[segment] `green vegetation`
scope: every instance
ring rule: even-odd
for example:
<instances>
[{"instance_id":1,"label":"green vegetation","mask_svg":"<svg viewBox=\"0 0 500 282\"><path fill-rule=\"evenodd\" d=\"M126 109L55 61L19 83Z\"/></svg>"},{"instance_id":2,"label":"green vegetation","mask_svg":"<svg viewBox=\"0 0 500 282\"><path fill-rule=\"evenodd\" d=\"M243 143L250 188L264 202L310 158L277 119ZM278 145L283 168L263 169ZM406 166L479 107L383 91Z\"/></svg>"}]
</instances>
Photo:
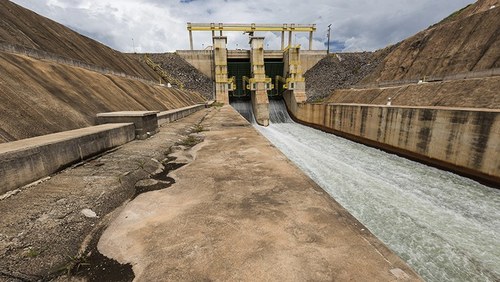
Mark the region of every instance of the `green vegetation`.
<instances>
[{"instance_id":1,"label":"green vegetation","mask_svg":"<svg viewBox=\"0 0 500 282\"><path fill-rule=\"evenodd\" d=\"M211 104L210 107L217 107L215 108L220 107L224 106L224 103L219 102L215 102Z\"/></svg>"},{"instance_id":2,"label":"green vegetation","mask_svg":"<svg viewBox=\"0 0 500 282\"><path fill-rule=\"evenodd\" d=\"M192 135L190 135L175 144L180 145L188 147L192 147L201 142L202 140Z\"/></svg>"},{"instance_id":3,"label":"green vegetation","mask_svg":"<svg viewBox=\"0 0 500 282\"><path fill-rule=\"evenodd\" d=\"M192 128L191 132L194 133L199 133L203 131L206 131L203 126L204 125L198 124L197 124Z\"/></svg>"},{"instance_id":4,"label":"green vegetation","mask_svg":"<svg viewBox=\"0 0 500 282\"><path fill-rule=\"evenodd\" d=\"M167 150L163 152L163 154L166 158L167 157L172 153L172 146L170 146Z\"/></svg>"},{"instance_id":5,"label":"green vegetation","mask_svg":"<svg viewBox=\"0 0 500 282\"><path fill-rule=\"evenodd\" d=\"M77 256L68 256L69 260L65 265L58 270L58 272L66 272L67 275L70 276L79 272L79 270L83 267L90 266L90 263L87 262L87 257L85 256L79 255Z\"/></svg>"},{"instance_id":6,"label":"green vegetation","mask_svg":"<svg viewBox=\"0 0 500 282\"><path fill-rule=\"evenodd\" d=\"M31 248L31 247L26 251L25 255L30 258L34 258L40 255L41 254L41 250L35 249L37 248Z\"/></svg>"},{"instance_id":7,"label":"green vegetation","mask_svg":"<svg viewBox=\"0 0 500 282\"><path fill-rule=\"evenodd\" d=\"M308 102L313 103L320 103L324 102L324 101L326 97L315 97Z\"/></svg>"},{"instance_id":8,"label":"green vegetation","mask_svg":"<svg viewBox=\"0 0 500 282\"><path fill-rule=\"evenodd\" d=\"M143 160L137 160L136 162L138 166L138 168L144 169L145 165L145 161Z\"/></svg>"}]
</instances>

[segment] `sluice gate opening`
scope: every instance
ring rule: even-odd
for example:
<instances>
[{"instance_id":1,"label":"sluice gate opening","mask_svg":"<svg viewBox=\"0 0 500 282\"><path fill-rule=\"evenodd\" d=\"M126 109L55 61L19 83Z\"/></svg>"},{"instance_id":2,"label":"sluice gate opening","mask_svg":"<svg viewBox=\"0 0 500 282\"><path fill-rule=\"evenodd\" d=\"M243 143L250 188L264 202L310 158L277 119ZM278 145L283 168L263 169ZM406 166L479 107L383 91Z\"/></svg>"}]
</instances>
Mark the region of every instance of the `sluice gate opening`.
<instances>
[{"instance_id":1,"label":"sluice gate opening","mask_svg":"<svg viewBox=\"0 0 500 282\"><path fill-rule=\"evenodd\" d=\"M251 100L251 87L245 79L251 77L251 64L249 60L241 59L228 59L227 65L229 77L234 77L234 86L228 94L230 101L237 100ZM270 79L270 84L274 87L268 87L267 94L269 99L281 97L286 89L284 88L285 84L278 78L283 76L284 64L282 60L278 59L270 59L264 61L265 76Z\"/></svg>"},{"instance_id":2,"label":"sluice gate opening","mask_svg":"<svg viewBox=\"0 0 500 282\"><path fill-rule=\"evenodd\" d=\"M316 29L315 24L307 25L285 24L281 25L267 24L213 24L200 24L188 23L187 29L190 35L190 42L192 48L192 31L211 31L213 43L212 52L213 74L215 82L215 100L221 103L228 104L235 99L242 99L251 100L253 112L257 123L265 126L269 125L269 99L282 97L286 90L292 97L294 102L304 102L306 98L305 93L305 80L302 74L302 69L300 57L301 45L292 45L292 36L294 32L309 32L310 43L308 48L311 49L313 33ZM228 31L242 31L249 35L249 50L234 50L230 52L227 48L228 38L222 34ZM281 50L265 50L265 36L255 36L254 32L281 32ZM284 39L286 31L288 35L288 44L285 49ZM215 36L217 30L219 35Z\"/></svg>"}]
</instances>

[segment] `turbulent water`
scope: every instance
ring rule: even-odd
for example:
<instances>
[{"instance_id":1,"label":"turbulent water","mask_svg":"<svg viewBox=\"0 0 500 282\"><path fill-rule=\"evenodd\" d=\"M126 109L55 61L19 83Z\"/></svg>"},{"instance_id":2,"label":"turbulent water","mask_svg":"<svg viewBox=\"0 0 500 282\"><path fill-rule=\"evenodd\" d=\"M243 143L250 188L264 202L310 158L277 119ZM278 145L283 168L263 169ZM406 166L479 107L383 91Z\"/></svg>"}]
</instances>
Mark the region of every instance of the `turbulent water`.
<instances>
[{"instance_id":1,"label":"turbulent water","mask_svg":"<svg viewBox=\"0 0 500 282\"><path fill-rule=\"evenodd\" d=\"M409 160L295 123L289 117L282 101L272 101L270 105L271 126L265 127L253 125L299 167L361 222L375 235L409 264L427 281L500 281L500 190L487 187L472 180ZM236 106L252 120L250 104L240 104Z\"/></svg>"}]
</instances>

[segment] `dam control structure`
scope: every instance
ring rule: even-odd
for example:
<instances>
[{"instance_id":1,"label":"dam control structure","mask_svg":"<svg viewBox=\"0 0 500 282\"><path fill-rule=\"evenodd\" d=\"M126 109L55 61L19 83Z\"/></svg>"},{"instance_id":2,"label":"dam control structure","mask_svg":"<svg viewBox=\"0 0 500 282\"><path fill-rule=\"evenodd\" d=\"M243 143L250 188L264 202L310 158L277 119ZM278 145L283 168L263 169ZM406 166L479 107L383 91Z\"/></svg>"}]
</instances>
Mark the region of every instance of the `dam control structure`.
<instances>
[{"instance_id":1,"label":"dam control structure","mask_svg":"<svg viewBox=\"0 0 500 282\"><path fill-rule=\"evenodd\" d=\"M254 115L258 124L266 126L269 124L269 99L281 98L285 94L298 103L306 101L305 88L303 73L327 55L326 50L312 50L313 34L317 27L313 24L257 24L187 23L191 50L177 51L180 56L214 80L215 100L220 103L229 104L230 100L251 100ZM227 38L222 32L237 31L247 33L249 37L250 50L227 50ZM205 50L193 50L193 31L208 31L212 33L212 47ZM281 32L281 50L264 50L264 37L255 35L255 32ZM292 45L292 37L294 32L309 32L309 50L301 50L301 45ZM285 36L288 32L288 45L285 46Z\"/></svg>"}]
</instances>

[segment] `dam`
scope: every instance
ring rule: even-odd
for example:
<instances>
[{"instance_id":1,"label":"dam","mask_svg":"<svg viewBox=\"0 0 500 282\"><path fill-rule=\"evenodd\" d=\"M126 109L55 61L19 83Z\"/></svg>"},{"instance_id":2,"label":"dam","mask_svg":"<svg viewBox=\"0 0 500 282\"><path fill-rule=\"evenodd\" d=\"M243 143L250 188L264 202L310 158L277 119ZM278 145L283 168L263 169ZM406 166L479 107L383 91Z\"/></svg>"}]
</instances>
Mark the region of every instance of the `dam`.
<instances>
[{"instance_id":1,"label":"dam","mask_svg":"<svg viewBox=\"0 0 500 282\"><path fill-rule=\"evenodd\" d=\"M500 277L500 156L500 71L498 45L499 10L491 0L480 0L414 36L375 52L330 52L330 48L316 48L323 27L316 24L210 23L186 23L189 49L163 53L119 52L9 1L0 3L0 112L0 262L0 281L199 281L498 281ZM211 36L199 51L198 31ZM238 47L230 33L237 32L247 41ZM181 1L180 5L193 6L192 1Z\"/></svg>"}]
</instances>

